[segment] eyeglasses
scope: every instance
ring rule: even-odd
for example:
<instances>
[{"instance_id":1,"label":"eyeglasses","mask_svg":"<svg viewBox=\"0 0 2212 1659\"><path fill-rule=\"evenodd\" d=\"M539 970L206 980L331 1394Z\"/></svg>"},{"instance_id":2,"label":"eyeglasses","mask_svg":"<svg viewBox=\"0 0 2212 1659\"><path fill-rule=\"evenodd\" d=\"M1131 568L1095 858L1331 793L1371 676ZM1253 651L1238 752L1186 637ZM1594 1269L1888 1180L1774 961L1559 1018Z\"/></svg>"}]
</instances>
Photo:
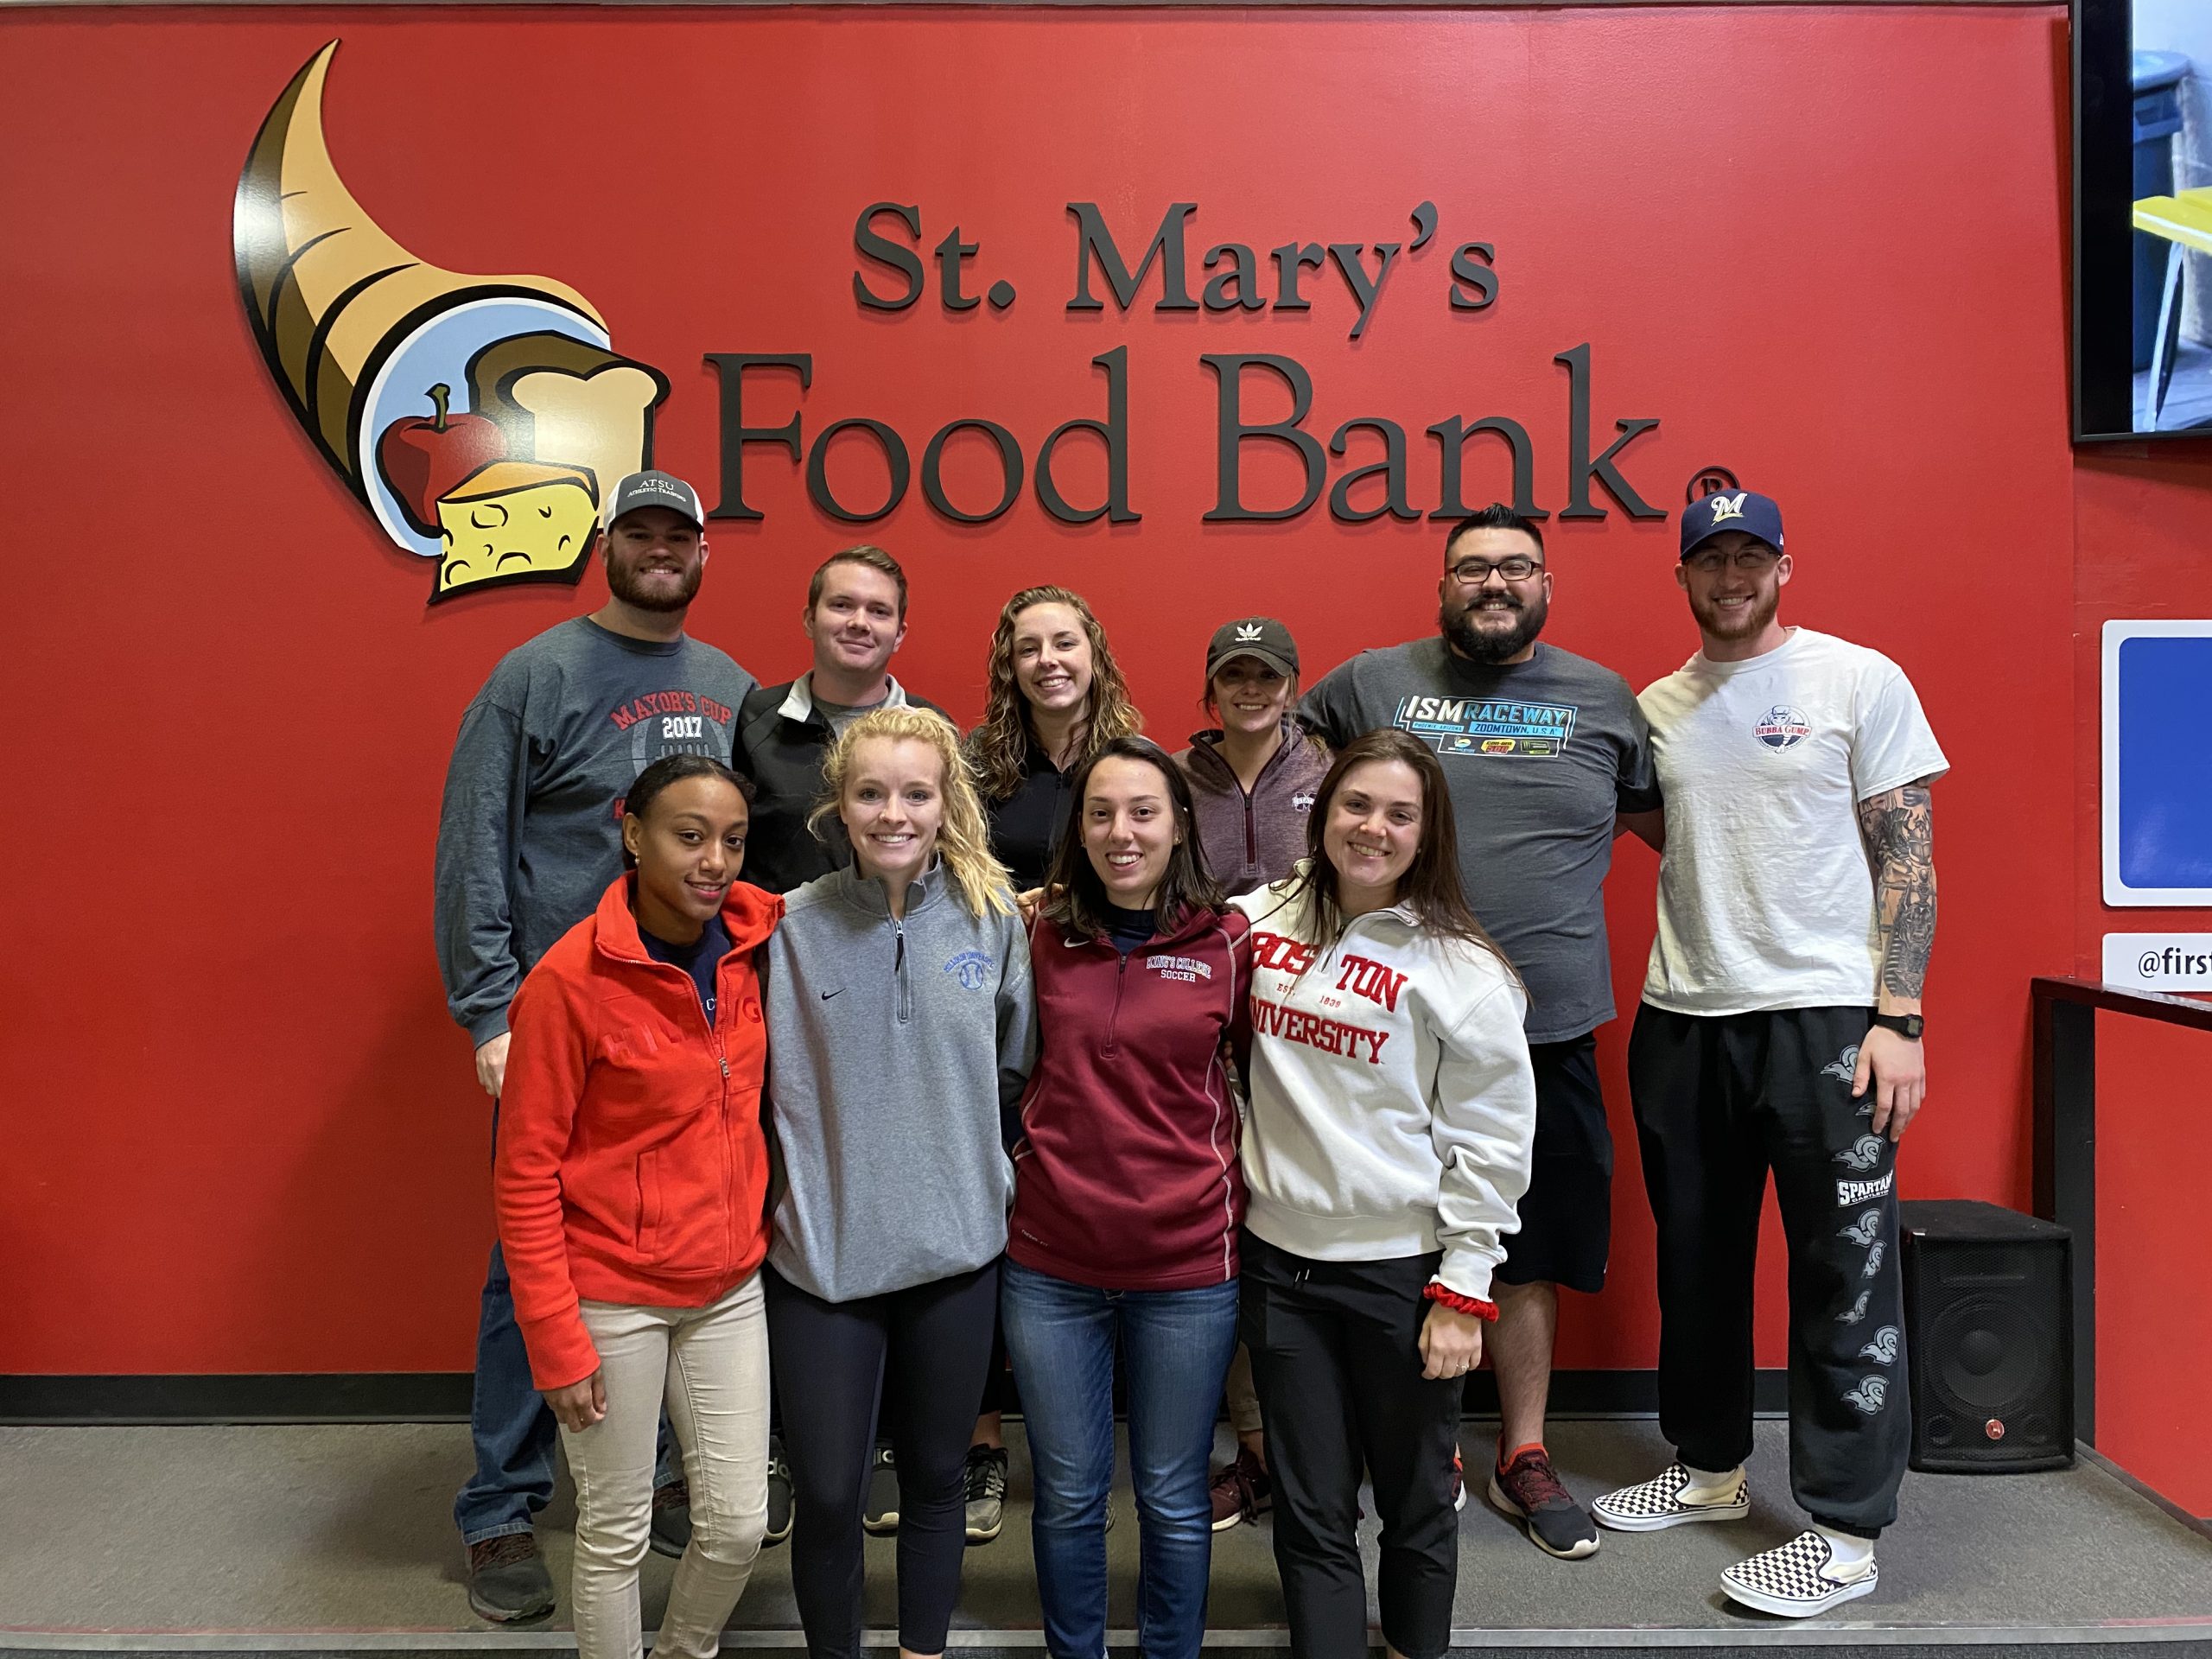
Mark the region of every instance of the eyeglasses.
<instances>
[{"instance_id":1,"label":"eyeglasses","mask_svg":"<svg viewBox=\"0 0 2212 1659\"><path fill-rule=\"evenodd\" d=\"M1781 556L1774 549L1761 546L1739 548L1732 556L1717 549L1704 549L1694 553L1684 562L1701 575L1715 575L1732 563L1734 569L1750 575L1759 575L1773 566Z\"/></svg>"},{"instance_id":2,"label":"eyeglasses","mask_svg":"<svg viewBox=\"0 0 2212 1659\"><path fill-rule=\"evenodd\" d=\"M1496 562L1470 557L1453 565L1449 573L1460 586L1471 588L1482 585L1494 570L1510 582L1525 581L1543 569L1539 562L1523 556L1512 556Z\"/></svg>"}]
</instances>

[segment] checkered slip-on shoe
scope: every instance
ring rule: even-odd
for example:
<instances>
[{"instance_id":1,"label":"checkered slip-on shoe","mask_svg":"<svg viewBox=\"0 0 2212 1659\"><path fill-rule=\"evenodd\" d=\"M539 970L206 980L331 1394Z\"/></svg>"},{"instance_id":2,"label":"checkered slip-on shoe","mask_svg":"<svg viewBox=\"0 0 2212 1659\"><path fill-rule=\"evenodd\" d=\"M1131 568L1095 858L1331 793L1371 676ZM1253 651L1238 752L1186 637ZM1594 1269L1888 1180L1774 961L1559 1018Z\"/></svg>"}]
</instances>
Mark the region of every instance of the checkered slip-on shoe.
<instances>
[{"instance_id":1,"label":"checkered slip-on shoe","mask_svg":"<svg viewBox=\"0 0 2212 1659\"><path fill-rule=\"evenodd\" d=\"M1878 1582L1878 1566L1870 1559L1859 1577L1844 1578L1834 1567L1833 1546L1818 1531L1808 1529L1783 1544L1729 1567L1720 1575L1726 1595L1750 1607L1783 1617L1803 1618L1820 1614L1842 1603L1872 1592Z\"/></svg>"},{"instance_id":2,"label":"checkered slip-on shoe","mask_svg":"<svg viewBox=\"0 0 2212 1659\"><path fill-rule=\"evenodd\" d=\"M1688 1522L1740 1519L1750 1513L1748 1484L1739 1476L1733 1500L1713 1503L1687 1503L1679 1496L1691 1480L1687 1469L1675 1462L1655 1479L1607 1493L1593 1501L1590 1510L1596 1519L1608 1529L1628 1531L1655 1531Z\"/></svg>"}]
</instances>

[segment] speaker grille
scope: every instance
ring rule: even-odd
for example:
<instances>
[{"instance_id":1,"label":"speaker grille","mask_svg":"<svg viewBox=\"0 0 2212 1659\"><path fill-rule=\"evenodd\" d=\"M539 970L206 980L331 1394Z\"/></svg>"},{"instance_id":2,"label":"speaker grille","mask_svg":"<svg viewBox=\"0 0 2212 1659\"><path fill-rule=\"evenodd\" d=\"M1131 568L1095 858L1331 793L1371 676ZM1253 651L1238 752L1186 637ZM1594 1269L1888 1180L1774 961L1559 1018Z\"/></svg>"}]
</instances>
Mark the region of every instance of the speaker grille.
<instances>
[{"instance_id":1,"label":"speaker grille","mask_svg":"<svg viewBox=\"0 0 2212 1659\"><path fill-rule=\"evenodd\" d=\"M1913 1467L1933 1471L1992 1472L2062 1466L2072 1458L2070 1317L2067 1300L2069 1241L2061 1233L2021 1236L2020 1218L1991 1206L1944 1204L1942 1232L1916 1233L1910 1204L1904 1205L1904 1271L1914 1412ZM1983 1210L1988 1212L1986 1228L1970 1224Z\"/></svg>"}]
</instances>

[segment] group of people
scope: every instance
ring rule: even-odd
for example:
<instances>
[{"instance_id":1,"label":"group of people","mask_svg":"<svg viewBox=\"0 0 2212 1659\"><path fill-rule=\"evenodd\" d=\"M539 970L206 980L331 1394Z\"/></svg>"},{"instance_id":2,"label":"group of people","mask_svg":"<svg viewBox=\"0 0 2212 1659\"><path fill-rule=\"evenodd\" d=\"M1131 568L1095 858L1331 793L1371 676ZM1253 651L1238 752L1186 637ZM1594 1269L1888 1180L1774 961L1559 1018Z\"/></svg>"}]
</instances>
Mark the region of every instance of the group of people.
<instances>
[{"instance_id":1,"label":"group of people","mask_svg":"<svg viewBox=\"0 0 2212 1659\"><path fill-rule=\"evenodd\" d=\"M895 1531L901 1654L943 1653L966 1548L999 1532L1007 1466L998 1418L1010 1374L1034 1474L1032 1531L1047 1648L1065 1659L1103 1650L1117 1369L1137 1510L1141 1648L1162 1658L1200 1650L1212 1530L1268 1514L1296 1653L1363 1652L1368 1603L1356 1532L1364 1479L1381 1523L1378 1605L1392 1655L1433 1659L1448 1648L1457 1578L1463 1380L1488 1353L1503 1420L1478 1489L1554 1557L1586 1557L1601 1536L1748 1514L1753 1250L1770 1169L1789 1245L1791 1484L1810 1527L1722 1574L1738 1602L1801 1617L1872 1591L1908 1444L1893 1160L1924 1090L1920 1001L1936 920L1929 786L1946 765L1909 682L1879 653L1778 620L1791 567L1776 504L1749 491L1707 496L1682 514L1679 566L1701 649L1638 696L1611 671L1540 640L1554 588L1538 524L1493 506L1448 531L1434 636L1355 656L1305 690L1291 631L1267 616L1224 624L1207 649L1202 702L1217 723L1173 755L1147 739L1099 619L1067 588L1027 588L1007 601L991 641L984 720L966 736L888 671L907 629L907 577L880 548L845 549L813 573L803 618L812 669L769 688L683 628L708 562L705 514L688 484L648 471L610 493L601 535L608 601L509 652L463 716L440 818L435 921L443 978L493 1108L497 1243L483 1296L473 1421L477 1467L455 1503L475 1611L496 1621L537 1617L555 1604L532 1517L551 1497L556 1434L577 1489L573 1618L587 1659L641 1652L638 1571L649 1548L679 1556L657 1650L708 1659L765 1542L785 1541L810 1653L858 1655L867 1531ZM1580 1503L1543 1445L1559 1287L1596 1292L1607 1269L1612 1152L1592 1033L1613 1015L1601 886L1622 831L1661 849L1658 928L1629 1053L1632 1105L1658 1239L1661 1429L1679 1456L1654 1479ZM1209 1468L1224 1389L1237 1453Z\"/></svg>"}]
</instances>

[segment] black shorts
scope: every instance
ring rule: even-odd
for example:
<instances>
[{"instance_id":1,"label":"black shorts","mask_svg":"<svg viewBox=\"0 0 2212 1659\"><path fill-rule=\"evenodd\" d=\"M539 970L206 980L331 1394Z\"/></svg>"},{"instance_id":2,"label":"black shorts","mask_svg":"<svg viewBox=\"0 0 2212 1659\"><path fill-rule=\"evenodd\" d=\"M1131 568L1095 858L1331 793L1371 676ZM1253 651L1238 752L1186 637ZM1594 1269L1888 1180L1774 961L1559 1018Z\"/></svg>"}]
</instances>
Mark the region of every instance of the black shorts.
<instances>
[{"instance_id":1,"label":"black shorts","mask_svg":"<svg viewBox=\"0 0 2212 1659\"><path fill-rule=\"evenodd\" d=\"M1595 1062L1594 1033L1571 1039L1529 1046L1535 1082L1536 1113L1530 1185L1518 1206L1520 1230L1505 1238L1506 1255L1494 1277L1509 1285L1548 1281L1592 1294L1604 1287L1609 1252L1613 1145Z\"/></svg>"}]
</instances>

